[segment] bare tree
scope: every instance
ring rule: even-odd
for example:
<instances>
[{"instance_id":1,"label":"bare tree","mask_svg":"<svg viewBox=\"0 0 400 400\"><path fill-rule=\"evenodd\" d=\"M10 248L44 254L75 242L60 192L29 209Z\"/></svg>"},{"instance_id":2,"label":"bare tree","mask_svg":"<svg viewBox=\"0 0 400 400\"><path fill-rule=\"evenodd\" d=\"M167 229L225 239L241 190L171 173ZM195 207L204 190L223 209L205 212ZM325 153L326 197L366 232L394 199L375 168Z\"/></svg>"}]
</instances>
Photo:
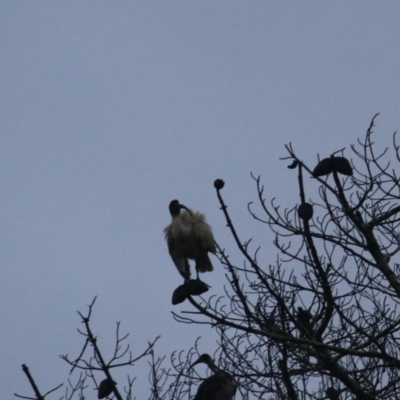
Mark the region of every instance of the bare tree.
<instances>
[{"instance_id":1,"label":"bare tree","mask_svg":"<svg viewBox=\"0 0 400 400\"><path fill-rule=\"evenodd\" d=\"M396 257L400 249L400 181L392 162L400 162L399 147L393 134L394 160L389 160L389 148L379 152L373 138L375 115L364 138L351 147L352 164L345 158L343 149L320 161L314 169L298 157L291 144L285 146L288 154L284 159L297 174L298 201L290 208L283 209L275 198L269 203L260 177L253 177L256 183L258 204L248 204L252 217L270 229L279 255L275 263L261 261L260 248L252 249L250 240L243 240L233 222L221 193L223 185L219 179L215 183L218 198L228 226L237 246L245 260L235 263L220 246L218 257L227 270L228 285L225 295L201 300L189 299L196 311L173 315L177 321L187 323L204 323L204 317L219 332L219 362L230 369L240 383L239 387L242 398L285 399L400 399L400 348L399 344L400 316L399 303L400 295L399 266ZM307 186L316 182L320 185L315 193L307 193Z\"/></svg>"},{"instance_id":2,"label":"bare tree","mask_svg":"<svg viewBox=\"0 0 400 400\"><path fill-rule=\"evenodd\" d=\"M317 399L340 400L349 399L364 400L400 398L400 309L400 271L397 255L400 249L400 180L393 165L400 163L400 149L394 133L392 147L379 151L380 143L374 143L374 116L364 138L351 146L350 151L340 150L314 163L303 162L290 144L286 146L287 155L283 159L293 171L293 199L297 198L289 208L282 207L279 200L266 198L266 192L260 176L253 176L258 202L249 204L250 215L258 222L267 226L278 254L274 261L266 260L261 247L253 246L254 239L243 239L222 196L224 181L214 181L217 197L231 234L244 259L234 261L223 247L217 246L219 260L226 270L227 282L224 295L188 296L188 310L173 314L175 320L181 323L208 324L217 331L219 338L214 356L218 369L234 376L238 384L237 398L248 399L300 400ZM70 393L77 393L89 378L99 387L92 371L103 371L105 379L112 383L111 368L131 366L141 358L149 356L150 400L192 399L202 379L190 365L201 353L195 344L192 349L173 353L167 366L165 357L157 358L154 354L155 339L140 356L134 358L122 344L126 336L120 337L118 323L114 357L107 362L103 358L89 326L92 303L87 316L80 315L86 329L80 332L86 341L78 357L73 360L66 356L61 357L73 367L81 370L80 385L70 385ZM131 400L132 379L128 381L124 397ZM114 383L111 396L123 399ZM90 356L85 355L90 346L93 352Z\"/></svg>"},{"instance_id":3,"label":"bare tree","mask_svg":"<svg viewBox=\"0 0 400 400\"><path fill-rule=\"evenodd\" d=\"M72 359L66 354L59 356L71 366L70 375L76 370L80 371L74 384L69 378L63 399L68 400L76 399L83 400L85 397L85 391L89 386L88 382L92 382L91 387L96 387L99 400L110 396L118 400L124 399L129 400L133 399L132 390L132 386L135 379L128 376L127 384L123 388L119 389L116 382L112 376L111 371L116 368L133 367L137 362L146 357L150 357L150 368L157 374L160 364L162 360L154 358L154 347L159 337L148 343L147 347L139 356L133 356L132 352L129 350L130 346L126 342L129 334L121 335L120 328L120 322L116 322L116 332L114 352L110 360L106 361L98 345L96 336L92 331L90 325L93 309L96 300L96 296L89 306L87 314L85 315L78 311L78 313L84 326L84 330L78 329L79 334L84 337L84 343L80 352L76 358ZM62 384L43 395L40 392L36 383L31 376L27 367L23 365L23 369L28 378L36 397L29 397L16 394L14 395L20 398L35 400L44 400L47 395L60 388ZM157 394L160 388L157 384L157 375L154 375L150 380L152 387L153 398L158 399ZM104 373L104 379L98 382L98 372Z\"/></svg>"}]
</instances>

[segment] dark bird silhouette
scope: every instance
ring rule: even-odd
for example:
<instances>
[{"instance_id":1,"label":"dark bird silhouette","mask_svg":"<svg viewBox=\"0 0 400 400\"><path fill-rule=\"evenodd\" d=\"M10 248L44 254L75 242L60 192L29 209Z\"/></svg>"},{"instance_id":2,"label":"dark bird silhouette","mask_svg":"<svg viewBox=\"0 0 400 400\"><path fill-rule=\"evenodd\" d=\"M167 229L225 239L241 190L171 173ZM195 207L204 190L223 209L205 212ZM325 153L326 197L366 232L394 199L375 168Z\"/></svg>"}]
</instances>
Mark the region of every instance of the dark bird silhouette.
<instances>
[{"instance_id":1,"label":"dark bird silhouette","mask_svg":"<svg viewBox=\"0 0 400 400\"><path fill-rule=\"evenodd\" d=\"M180 204L178 200L172 200L169 205L169 209L172 219L171 223L164 229L165 237L167 241L169 253L176 267L185 280L190 279L190 267L187 259L194 259L197 276L199 272L213 271L213 266L209 257L208 252L215 254L216 250L215 240L210 226L206 221L204 214L198 212L194 212L185 206Z\"/></svg>"},{"instance_id":2,"label":"dark bird silhouette","mask_svg":"<svg viewBox=\"0 0 400 400\"><path fill-rule=\"evenodd\" d=\"M312 325L311 320L312 322L312 317L311 313L307 310L305 310L301 307L298 307L298 310L296 320L297 324L302 328L302 330L310 335L312 334Z\"/></svg>"},{"instance_id":3,"label":"dark bird silhouette","mask_svg":"<svg viewBox=\"0 0 400 400\"><path fill-rule=\"evenodd\" d=\"M326 389L326 394L329 400L339 400L340 392L339 390L332 387L330 387Z\"/></svg>"},{"instance_id":4,"label":"dark bird silhouette","mask_svg":"<svg viewBox=\"0 0 400 400\"><path fill-rule=\"evenodd\" d=\"M211 357L207 354L202 354L196 362L191 365L191 367L200 363L205 363L212 371L214 374L207 378L200 384L194 400L232 400L236 392L237 387L237 383L231 374L218 368Z\"/></svg>"}]
</instances>

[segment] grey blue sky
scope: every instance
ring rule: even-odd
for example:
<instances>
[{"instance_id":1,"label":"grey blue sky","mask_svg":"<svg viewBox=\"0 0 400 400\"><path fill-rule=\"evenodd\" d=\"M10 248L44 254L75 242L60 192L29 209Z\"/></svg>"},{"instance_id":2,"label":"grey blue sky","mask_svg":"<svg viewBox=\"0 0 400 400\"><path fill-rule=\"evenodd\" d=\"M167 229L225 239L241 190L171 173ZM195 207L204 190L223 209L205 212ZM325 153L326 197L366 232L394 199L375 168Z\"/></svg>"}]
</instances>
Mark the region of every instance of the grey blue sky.
<instances>
[{"instance_id":1,"label":"grey blue sky","mask_svg":"<svg viewBox=\"0 0 400 400\"><path fill-rule=\"evenodd\" d=\"M298 202L292 173L279 158L285 155L284 144L291 141L302 159L313 166L319 153L324 156L349 145L363 135L373 115L378 112L376 139L382 146L391 144L391 134L400 128L400 3L396 1L118 1L2 1L0 5L0 324L0 399L11 399L14 393L33 395L20 366L26 362L43 392L66 380L69 369L57 356L62 353L77 356L83 342L75 330L81 326L76 310L86 311L86 305L98 294L92 325L106 354L110 356L114 338L115 321L122 321L122 331L129 332L133 352L140 353L150 339L162 334L157 350L159 355L190 347L199 335L202 352L213 352L216 346L214 333L208 327L179 325L169 312L190 309L187 303L172 308L171 292L182 281L169 257L161 230L169 223L168 204L174 197L191 208L205 212L219 242L241 263L224 222L212 185L215 177L226 180L224 195L243 239L253 238L261 246L266 266L277 258L272 234L252 220L246 210L247 203L257 198L250 172L262 175L267 198L277 197L283 204L293 206ZM116 375L122 388L126 374L141 375L133 386L136 394L144 399L147 392L146 362ZM209 294L221 292L225 273L214 257L215 272L203 277L212 287Z\"/></svg>"}]
</instances>

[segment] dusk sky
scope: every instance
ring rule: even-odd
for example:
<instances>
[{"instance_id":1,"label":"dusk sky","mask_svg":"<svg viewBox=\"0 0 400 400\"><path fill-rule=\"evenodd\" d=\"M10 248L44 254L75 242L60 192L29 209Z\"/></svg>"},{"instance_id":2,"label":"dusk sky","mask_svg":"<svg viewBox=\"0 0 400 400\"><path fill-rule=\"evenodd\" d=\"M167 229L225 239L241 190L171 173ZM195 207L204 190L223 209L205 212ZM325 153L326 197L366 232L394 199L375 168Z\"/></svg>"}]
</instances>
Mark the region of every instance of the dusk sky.
<instances>
[{"instance_id":1,"label":"dusk sky","mask_svg":"<svg viewBox=\"0 0 400 400\"><path fill-rule=\"evenodd\" d=\"M254 246L262 245L261 257L266 266L275 262L278 253L272 244L273 234L250 217L246 204L257 199L251 172L262 177L268 201L274 197L285 206L294 207L298 201L294 175L279 158L287 155L284 145L290 141L300 158L312 168L320 157L346 147L344 155L352 157L350 145L364 135L372 117L379 112L374 137L381 148L391 145L393 131L400 130L400 1L390 1L186 1L37 1L2 1L0 5L0 277L0 399L12 399L14 394L34 396L20 365L26 363L43 393L67 380L70 368L59 357L60 353L76 357L84 344L76 329L82 327L77 311L87 312L87 305L98 295L91 324L107 359L113 351L116 321L121 321L122 332L130 333L129 341L133 354L141 354L149 340L161 335L155 354L168 356L174 350L188 350L200 335L200 351L212 353L217 349L216 334L207 326L182 325L173 320L171 313L192 309L188 302L173 307L170 301L173 290L183 281L169 257L162 230L171 221L167 206L173 198L205 214L221 247L225 247L239 265L243 262L228 231L212 185L217 177L227 182L222 192L243 241L254 237ZM148 398L147 364L145 359L132 368L116 370L115 377L122 390L127 375L138 376L133 387L137 398ZM205 297L223 293L224 269L213 256L215 271L201 276L212 287ZM64 393L63 389L48 398L57 400ZM98 398L90 386L87 399Z\"/></svg>"}]
</instances>

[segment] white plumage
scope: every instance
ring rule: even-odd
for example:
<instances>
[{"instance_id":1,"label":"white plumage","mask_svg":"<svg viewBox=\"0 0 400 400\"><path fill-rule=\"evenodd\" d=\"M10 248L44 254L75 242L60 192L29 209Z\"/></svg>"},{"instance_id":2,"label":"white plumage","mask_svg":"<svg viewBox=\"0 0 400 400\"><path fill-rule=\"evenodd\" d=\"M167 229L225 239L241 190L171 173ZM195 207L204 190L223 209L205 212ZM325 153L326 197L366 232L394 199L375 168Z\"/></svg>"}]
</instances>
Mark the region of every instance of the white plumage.
<instances>
[{"instance_id":1,"label":"white plumage","mask_svg":"<svg viewBox=\"0 0 400 400\"><path fill-rule=\"evenodd\" d=\"M172 200L169 207L172 219L171 223L164 229L165 237L167 241L169 253L178 270L185 279L190 279L190 271L188 259L194 260L197 273L211 271L213 270L213 266L209 257L208 252L215 254L216 250L215 240L213 236L211 227L206 221L204 214L198 212L194 212L178 202L178 200Z\"/></svg>"}]
</instances>

